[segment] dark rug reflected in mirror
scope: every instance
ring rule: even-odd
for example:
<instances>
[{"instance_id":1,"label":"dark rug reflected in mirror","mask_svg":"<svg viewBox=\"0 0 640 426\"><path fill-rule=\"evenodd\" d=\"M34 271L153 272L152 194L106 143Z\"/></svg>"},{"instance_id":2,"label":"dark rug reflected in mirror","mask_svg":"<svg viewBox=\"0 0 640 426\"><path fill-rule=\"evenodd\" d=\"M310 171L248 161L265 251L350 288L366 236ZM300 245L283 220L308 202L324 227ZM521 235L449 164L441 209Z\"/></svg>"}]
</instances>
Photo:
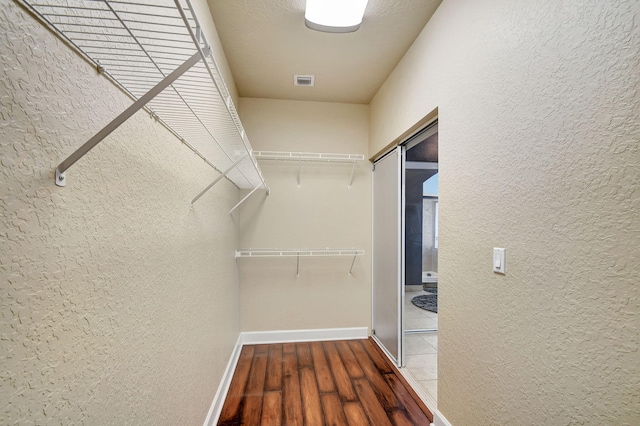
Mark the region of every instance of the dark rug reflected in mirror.
<instances>
[{"instance_id":1,"label":"dark rug reflected in mirror","mask_svg":"<svg viewBox=\"0 0 640 426\"><path fill-rule=\"evenodd\" d=\"M411 301L414 305L421 309L437 313L437 292L434 288L435 294L430 294L422 295L414 297ZM433 290L427 290L431 293Z\"/></svg>"}]
</instances>

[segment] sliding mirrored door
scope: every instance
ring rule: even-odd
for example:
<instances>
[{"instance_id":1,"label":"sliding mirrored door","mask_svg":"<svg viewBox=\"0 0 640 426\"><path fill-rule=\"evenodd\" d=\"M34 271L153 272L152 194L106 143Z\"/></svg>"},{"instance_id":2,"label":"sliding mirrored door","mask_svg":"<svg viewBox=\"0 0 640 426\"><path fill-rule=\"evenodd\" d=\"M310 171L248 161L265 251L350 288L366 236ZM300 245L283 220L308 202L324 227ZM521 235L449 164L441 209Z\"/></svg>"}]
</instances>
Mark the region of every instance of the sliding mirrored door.
<instances>
[{"instance_id":1,"label":"sliding mirrored door","mask_svg":"<svg viewBox=\"0 0 640 426\"><path fill-rule=\"evenodd\" d=\"M401 184L402 180L402 147L398 147L391 152L375 162L373 176L373 288L372 319L373 337L394 360L400 366L402 358L402 308L403 304L402 277L403 264L402 257L403 244L402 215L403 208Z\"/></svg>"}]
</instances>

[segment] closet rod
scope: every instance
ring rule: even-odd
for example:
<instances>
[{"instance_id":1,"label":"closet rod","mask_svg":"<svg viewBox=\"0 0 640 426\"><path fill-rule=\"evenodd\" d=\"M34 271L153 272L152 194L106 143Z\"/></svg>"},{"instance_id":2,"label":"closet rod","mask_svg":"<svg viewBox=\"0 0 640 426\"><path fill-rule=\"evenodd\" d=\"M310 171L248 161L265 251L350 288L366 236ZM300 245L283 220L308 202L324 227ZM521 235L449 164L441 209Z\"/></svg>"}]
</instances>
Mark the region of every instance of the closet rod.
<instances>
[{"instance_id":1,"label":"closet rod","mask_svg":"<svg viewBox=\"0 0 640 426\"><path fill-rule=\"evenodd\" d=\"M192 56L186 61L135 102L73 153L57 166L56 171L55 183L59 186L65 186L66 182L65 171L93 148L134 114L166 88L202 59L200 51Z\"/></svg>"}]
</instances>

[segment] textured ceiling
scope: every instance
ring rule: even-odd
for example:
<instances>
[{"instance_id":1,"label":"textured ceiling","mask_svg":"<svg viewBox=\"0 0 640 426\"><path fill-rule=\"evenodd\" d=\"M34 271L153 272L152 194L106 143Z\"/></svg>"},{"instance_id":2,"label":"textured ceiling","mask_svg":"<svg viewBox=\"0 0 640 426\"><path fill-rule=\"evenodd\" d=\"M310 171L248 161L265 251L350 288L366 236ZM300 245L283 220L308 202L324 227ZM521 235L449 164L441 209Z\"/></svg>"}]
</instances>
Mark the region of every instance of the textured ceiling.
<instances>
[{"instance_id":1,"label":"textured ceiling","mask_svg":"<svg viewBox=\"0 0 640 426\"><path fill-rule=\"evenodd\" d=\"M367 104L410 46L439 5L442 0L369 0L361 28L354 33L332 34L309 30L304 23L305 0L209 0L209 5L238 89L239 95L245 97L323 101ZM293 86L293 74L312 74L316 76L315 87Z\"/></svg>"}]
</instances>

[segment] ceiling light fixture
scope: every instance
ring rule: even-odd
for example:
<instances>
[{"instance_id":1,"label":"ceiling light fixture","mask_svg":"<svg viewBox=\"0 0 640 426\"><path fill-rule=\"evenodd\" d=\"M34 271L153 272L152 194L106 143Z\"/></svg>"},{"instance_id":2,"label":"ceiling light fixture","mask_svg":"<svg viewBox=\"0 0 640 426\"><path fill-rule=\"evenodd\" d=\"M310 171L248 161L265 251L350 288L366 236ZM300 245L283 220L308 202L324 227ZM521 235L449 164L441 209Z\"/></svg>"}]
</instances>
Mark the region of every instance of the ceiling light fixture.
<instances>
[{"instance_id":1,"label":"ceiling light fixture","mask_svg":"<svg viewBox=\"0 0 640 426\"><path fill-rule=\"evenodd\" d=\"M307 27L318 31L338 33L343 33L356 31L360 27L367 4L368 0L306 0L305 23Z\"/></svg>"}]
</instances>

